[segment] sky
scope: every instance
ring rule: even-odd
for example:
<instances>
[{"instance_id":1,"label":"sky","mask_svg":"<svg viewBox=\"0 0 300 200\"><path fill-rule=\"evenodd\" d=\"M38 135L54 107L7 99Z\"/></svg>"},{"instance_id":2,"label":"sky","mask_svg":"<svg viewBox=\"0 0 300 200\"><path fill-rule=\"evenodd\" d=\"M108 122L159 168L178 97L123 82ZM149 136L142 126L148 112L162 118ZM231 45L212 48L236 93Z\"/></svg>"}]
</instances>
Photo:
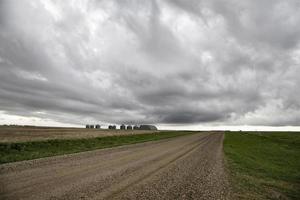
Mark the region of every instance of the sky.
<instances>
[{"instance_id":1,"label":"sky","mask_svg":"<svg viewBox=\"0 0 300 200\"><path fill-rule=\"evenodd\" d=\"M51 0L0 0L0 124L23 124L50 126L79 126L96 123L103 125L114 124L154 124L161 128L174 129L249 129L300 130L300 0L121 0L77 0L71 1Z\"/></svg>"}]
</instances>

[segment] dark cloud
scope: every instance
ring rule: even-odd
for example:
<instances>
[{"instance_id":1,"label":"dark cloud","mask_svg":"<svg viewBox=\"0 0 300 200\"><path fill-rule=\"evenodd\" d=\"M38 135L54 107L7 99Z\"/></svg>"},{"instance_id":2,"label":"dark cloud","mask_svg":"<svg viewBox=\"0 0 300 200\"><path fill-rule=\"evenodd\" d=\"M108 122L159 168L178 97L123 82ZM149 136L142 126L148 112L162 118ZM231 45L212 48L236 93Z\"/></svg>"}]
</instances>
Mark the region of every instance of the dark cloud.
<instances>
[{"instance_id":1,"label":"dark cloud","mask_svg":"<svg viewBox=\"0 0 300 200\"><path fill-rule=\"evenodd\" d=\"M57 1L30 1L22 2L1 0L0 8L0 111L8 116L35 117L44 120L50 120L68 124L83 124L91 122L112 123L148 123L163 124L250 125L299 125L300 115L299 89L300 79L298 78L300 61L300 4L297 0L281 1L277 0L273 1L202 0L148 1L84 1L80 4L71 5L67 2Z\"/></svg>"}]
</instances>

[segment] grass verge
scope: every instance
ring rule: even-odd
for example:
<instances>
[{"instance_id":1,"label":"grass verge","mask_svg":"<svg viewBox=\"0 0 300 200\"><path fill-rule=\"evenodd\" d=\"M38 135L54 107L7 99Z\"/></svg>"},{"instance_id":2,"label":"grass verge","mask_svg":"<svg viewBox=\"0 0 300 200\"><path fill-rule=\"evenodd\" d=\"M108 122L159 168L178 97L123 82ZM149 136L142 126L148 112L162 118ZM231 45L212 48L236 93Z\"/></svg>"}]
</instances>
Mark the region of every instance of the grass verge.
<instances>
[{"instance_id":1,"label":"grass verge","mask_svg":"<svg viewBox=\"0 0 300 200\"><path fill-rule=\"evenodd\" d=\"M84 139L59 139L43 141L24 142L12 143L0 143L0 164L19 161L59 155L99 149L118 146L157 140L181 136L193 133L194 132L182 131L175 131L173 132L161 132L149 134L126 135L120 136L113 136L103 137Z\"/></svg>"},{"instance_id":2,"label":"grass verge","mask_svg":"<svg viewBox=\"0 0 300 200\"><path fill-rule=\"evenodd\" d=\"M224 150L231 177L235 199L300 199L300 133L252 133L227 132L225 136L224 145Z\"/></svg>"}]
</instances>

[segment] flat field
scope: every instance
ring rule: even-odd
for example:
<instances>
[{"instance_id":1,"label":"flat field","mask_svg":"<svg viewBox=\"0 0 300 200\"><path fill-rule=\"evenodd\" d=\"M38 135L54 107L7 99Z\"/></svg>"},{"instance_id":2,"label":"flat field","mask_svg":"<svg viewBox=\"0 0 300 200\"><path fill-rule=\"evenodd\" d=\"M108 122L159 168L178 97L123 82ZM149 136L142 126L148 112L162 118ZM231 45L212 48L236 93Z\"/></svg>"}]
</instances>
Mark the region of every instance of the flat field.
<instances>
[{"instance_id":1,"label":"flat field","mask_svg":"<svg viewBox=\"0 0 300 200\"><path fill-rule=\"evenodd\" d=\"M87 138L65 139L58 139L42 141L33 141L6 143L0 143L0 164L4 163L35 159L38 158L47 157L66 154L76 153L85 151L89 151L99 149L119 146L157 140L193 134L195 132L179 131L168 131L166 132L160 132L139 134L125 135L118 135L102 137Z\"/></svg>"},{"instance_id":2,"label":"flat field","mask_svg":"<svg viewBox=\"0 0 300 200\"><path fill-rule=\"evenodd\" d=\"M74 128L39 127L26 127L18 126L14 127L6 126L0 126L0 143L15 142L38 141L44 140L63 139L71 139L90 138L123 135L142 134L156 132L158 131L138 130L118 130L96 129Z\"/></svg>"},{"instance_id":3,"label":"flat field","mask_svg":"<svg viewBox=\"0 0 300 200\"><path fill-rule=\"evenodd\" d=\"M224 149L228 167L231 177L231 181L234 193L235 199L284 199L300 199L300 133L284 133L280 132L268 133L259 133L251 132L245 133L231 132L227 132L225 136L224 145Z\"/></svg>"}]
</instances>

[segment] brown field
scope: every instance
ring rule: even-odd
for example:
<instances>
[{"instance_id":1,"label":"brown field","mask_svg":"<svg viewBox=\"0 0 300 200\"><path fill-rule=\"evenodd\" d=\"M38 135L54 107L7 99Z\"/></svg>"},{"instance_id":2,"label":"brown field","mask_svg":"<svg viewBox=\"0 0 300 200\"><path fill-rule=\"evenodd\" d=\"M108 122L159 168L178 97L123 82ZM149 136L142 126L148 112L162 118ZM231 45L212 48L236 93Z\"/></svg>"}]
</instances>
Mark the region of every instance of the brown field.
<instances>
[{"instance_id":1,"label":"brown field","mask_svg":"<svg viewBox=\"0 0 300 200\"><path fill-rule=\"evenodd\" d=\"M13 127L7 126L0 126L0 142L16 142L33 141L37 141L53 139L68 139L89 138L122 135L139 134L148 133L152 133L157 131L149 130L119 130L97 129L74 128L40 127L25 127L11 126Z\"/></svg>"}]
</instances>

